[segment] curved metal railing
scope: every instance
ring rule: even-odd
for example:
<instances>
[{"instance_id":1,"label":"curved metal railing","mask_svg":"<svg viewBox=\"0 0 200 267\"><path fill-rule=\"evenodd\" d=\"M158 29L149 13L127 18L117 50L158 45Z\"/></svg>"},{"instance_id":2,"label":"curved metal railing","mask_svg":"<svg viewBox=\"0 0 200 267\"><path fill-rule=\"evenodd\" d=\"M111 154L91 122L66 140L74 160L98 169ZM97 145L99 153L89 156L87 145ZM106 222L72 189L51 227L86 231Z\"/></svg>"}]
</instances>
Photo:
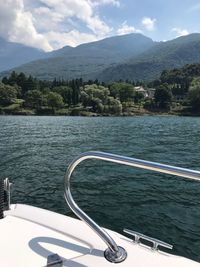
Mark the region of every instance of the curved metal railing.
<instances>
[{"instance_id":1,"label":"curved metal railing","mask_svg":"<svg viewBox=\"0 0 200 267\"><path fill-rule=\"evenodd\" d=\"M86 152L82 154L73 160L69 166L65 175L65 190L64 195L67 202L70 208L80 219L88 224L99 236L107 245L108 247L104 254L107 260L117 263L117 262L121 262L126 259L127 255L125 249L119 247L106 231L103 229L96 223L85 213L79 207L75 202L71 194L70 187L70 179L73 172L77 165L78 165L83 161L89 159L97 159L125 165L140 168L154 171L183 177L196 180L200 180L200 171L193 170L162 164L149 161L142 160L134 158L126 157L108 153L92 151L90 152Z\"/></svg>"}]
</instances>

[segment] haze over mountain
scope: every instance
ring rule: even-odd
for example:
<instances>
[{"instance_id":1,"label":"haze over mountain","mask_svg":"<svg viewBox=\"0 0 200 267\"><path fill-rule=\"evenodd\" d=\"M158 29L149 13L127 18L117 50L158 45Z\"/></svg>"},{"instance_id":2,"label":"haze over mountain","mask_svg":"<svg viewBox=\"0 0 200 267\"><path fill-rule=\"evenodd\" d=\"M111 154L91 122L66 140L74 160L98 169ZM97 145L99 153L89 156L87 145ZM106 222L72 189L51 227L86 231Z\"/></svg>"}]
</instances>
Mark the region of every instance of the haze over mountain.
<instances>
[{"instance_id":1,"label":"haze over mountain","mask_svg":"<svg viewBox=\"0 0 200 267\"><path fill-rule=\"evenodd\" d=\"M23 64L40 58L44 58L47 54L43 51L35 48L30 47L17 43L9 42L0 37L0 71L7 70L14 67L19 66Z\"/></svg>"},{"instance_id":2,"label":"haze over mountain","mask_svg":"<svg viewBox=\"0 0 200 267\"><path fill-rule=\"evenodd\" d=\"M151 80L159 77L160 73L165 69L169 69L179 67L189 63L196 63L200 62L200 33L180 37L170 41L164 42L155 42L141 34L136 34L131 34L107 38L99 41L80 45L74 48L67 46L61 49L46 54L42 56L47 58L34 61L15 68L9 71L1 73L1 77L8 74L13 70L17 72L24 72L40 79L52 80L55 78L72 79L81 77L85 80L98 78L101 81L116 81L121 79L126 80Z\"/></svg>"},{"instance_id":3,"label":"haze over mountain","mask_svg":"<svg viewBox=\"0 0 200 267\"><path fill-rule=\"evenodd\" d=\"M18 72L23 72L26 74L30 74L35 77L42 79L48 79L52 80L56 77L59 78L70 79L83 77L85 79L96 77L96 75L104 69L110 66L115 65L129 59L130 57L134 58L155 45L156 43L151 40L150 38L146 37L141 34L127 34L129 35L117 36L108 38L95 42L80 45L74 48L68 46L53 52L47 54L48 58L31 62L14 69ZM7 72L3 73L7 75Z\"/></svg>"}]
</instances>

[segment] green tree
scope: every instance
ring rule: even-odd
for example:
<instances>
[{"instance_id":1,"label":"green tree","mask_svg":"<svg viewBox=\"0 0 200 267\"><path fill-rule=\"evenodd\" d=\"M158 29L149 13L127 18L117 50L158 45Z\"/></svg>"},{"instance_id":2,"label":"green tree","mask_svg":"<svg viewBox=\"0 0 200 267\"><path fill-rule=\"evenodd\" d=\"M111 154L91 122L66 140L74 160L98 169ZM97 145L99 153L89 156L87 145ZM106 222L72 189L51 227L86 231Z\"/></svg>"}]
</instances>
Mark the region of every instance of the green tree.
<instances>
[{"instance_id":1,"label":"green tree","mask_svg":"<svg viewBox=\"0 0 200 267\"><path fill-rule=\"evenodd\" d=\"M115 99L119 98L119 94L121 86L121 83L115 83L111 84L111 85L109 89L110 91L110 96L114 97Z\"/></svg>"},{"instance_id":2,"label":"green tree","mask_svg":"<svg viewBox=\"0 0 200 267\"><path fill-rule=\"evenodd\" d=\"M36 90L40 89L38 87L38 81L35 79L30 75L23 83L22 89L23 88L22 92L22 96L24 96L25 95L27 91L32 90Z\"/></svg>"},{"instance_id":3,"label":"green tree","mask_svg":"<svg viewBox=\"0 0 200 267\"><path fill-rule=\"evenodd\" d=\"M119 98L122 103L125 102L132 102L134 100L134 96L135 92L134 87L132 84L122 83L120 84L119 97Z\"/></svg>"},{"instance_id":4,"label":"green tree","mask_svg":"<svg viewBox=\"0 0 200 267\"><path fill-rule=\"evenodd\" d=\"M196 77L192 80L192 81L190 85L190 89L195 88L200 88L200 76Z\"/></svg>"},{"instance_id":5,"label":"green tree","mask_svg":"<svg viewBox=\"0 0 200 267\"><path fill-rule=\"evenodd\" d=\"M57 107L58 108L62 107L64 103L63 102L63 97L59 94L55 92L50 92L47 96L47 103L49 107L50 105L51 109L52 107L53 113Z\"/></svg>"},{"instance_id":6,"label":"green tree","mask_svg":"<svg viewBox=\"0 0 200 267\"><path fill-rule=\"evenodd\" d=\"M35 108L37 109L41 108L42 102L43 104L43 98L42 93L38 90L31 90L27 92L25 99L26 99L25 101L25 105L31 108Z\"/></svg>"},{"instance_id":7,"label":"green tree","mask_svg":"<svg viewBox=\"0 0 200 267\"><path fill-rule=\"evenodd\" d=\"M72 103L73 105L77 105L79 103L80 95L80 79L76 79L76 80L73 79L70 84L70 86L72 89Z\"/></svg>"},{"instance_id":8,"label":"green tree","mask_svg":"<svg viewBox=\"0 0 200 267\"><path fill-rule=\"evenodd\" d=\"M132 84L121 82L117 82L119 83L113 83L110 87L110 95L115 98L120 100L122 102L132 102L134 100L134 96L135 92L134 87Z\"/></svg>"},{"instance_id":9,"label":"green tree","mask_svg":"<svg viewBox=\"0 0 200 267\"><path fill-rule=\"evenodd\" d=\"M11 71L13 72L11 73L9 79L8 80L8 84L12 86L16 84L17 84L17 73L15 71Z\"/></svg>"},{"instance_id":10,"label":"green tree","mask_svg":"<svg viewBox=\"0 0 200 267\"><path fill-rule=\"evenodd\" d=\"M9 81L7 77L6 76L2 78L2 83L7 84L9 84Z\"/></svg>"},{"instance_id":11,"label":"green tree","mask_svg":"<svg viewBox=\"0 0 200 267\"><path fill-rule=\"evenodd\" d=\"M17 93L18 93L16 89L16 87L8 85L7 85L0 83L0 105L3 105L4 106L12 104L17 97Z\"/></svg>"},{"instance_id":12,"label":"green tree","mask_svg":"<svg viewBox=\"0 0 200 267\"><path fill-rule=\"evenodd\" d=\"M189 90L189 100L191 104L193 110L196 111L200 111L200 77L198 77L194 79L193 80L191 84L191 86Z\"/></svg>"},{"instance_id":13,"label":"green tree","mask_svg":"<svg viewBox=\"0 0 200 267\"><path fill-rule=\"evenodd\" d=\"M52 90L48 87L44 87L40 89L40 92L44 95L46 95Z\"/></svg>"},{"instance_id":14,"label":"green tree","mask_svg":"<svg viewBox=\"0 0 200 267\"><path fill-rule=\"evenodd\" d=\"M140 101L144 99L144 95L140 92L135 92L134 98L134 102L137 103L142 102Z\"/></svg>"},{"instance_id":15,"label":"green tree","mask_svg":"<svg viewBox=\"0 0 200 267\"><path fill-rule=\"evenodd\" d=\"M196 111L200 111L200 88L191 88L189 91L189 100L191 104L193 110Z\"/></svg>"},{"instance_id":16,"label":"green tree","mask_svg":"<svg viewBox=\"0 0 200 267\"><path fill-rule=\"evenodd\" d=\"M22 95L24 95L26 91L26 85L27 79L24 73L21 72L17 77L16 80L17 85L20 86Z\"/></svg>"},{"instance_id":17,"label":"green tree","mask_svg":"<svg viewBox=\"0 0 200 267\"><path fill-rule=\"evenodd\" d=\"M92 97L83 90L82 89L80 96L81 101L83 106L86 107L90 105L91 103L91 101Z\"/></svg>"},{"instance_id":18,"label":"green tree","mask_svg":"<svg viewBox=\"0 0 200 267\"><path fill-rule=\"evenodd\" d=\"M68 104L70 106L72 103L72 88L68 86L57 86L59 87L54 87L52 90L57 93L61 95L63 98L64 103Z\"/></svg>"},{"instance_id":19,"label":"green tree","mask_svg":"<svg viewBox=\"0 0 200 267\"><path fill-rule=\"evenodd\" d=\"M105 108L105 111L109 113L110 114L121 115L122 111L122 105L120 101L112 97L108 97L108 102Z\"/></svg>"},{"instance_id":20,"label":"green tree","mask_svg":"<svg viewBox=\"0 0 200 267\"><path fill-rule=\"evenodd\" d=\"M163 109L170 108L170 105L172 101L172 95L171 90L166 86L168 85L161 85L156 89L154 97L155 98L155 102L159 108Z\"/></svg>"},{"instance_id":21,"label":"green tree","mask_svg":"<svg viewBox=\"0 0 200 267\"><path fill-rule=\"evenodd\" d=\"M82 87L81 94L81 100L83 104L83 106L95 106L95 102L96 104L100 102L103 104L103 105L107 103L109 92L108 88L105 87L101 85L92 84L90 85L86 85L83 89Z\"/></svg>"},{"instance_id":22,"label":"green tree","mask_svg":"<svg viewBox=\"0 0 200 267\"><path fill-rule=\"evenodd\" d=\"M94 112L101 113L104 111L104 105L102 104L102 100L98 98L93 98L90 103Z\"/></svg>"}]
</instances>

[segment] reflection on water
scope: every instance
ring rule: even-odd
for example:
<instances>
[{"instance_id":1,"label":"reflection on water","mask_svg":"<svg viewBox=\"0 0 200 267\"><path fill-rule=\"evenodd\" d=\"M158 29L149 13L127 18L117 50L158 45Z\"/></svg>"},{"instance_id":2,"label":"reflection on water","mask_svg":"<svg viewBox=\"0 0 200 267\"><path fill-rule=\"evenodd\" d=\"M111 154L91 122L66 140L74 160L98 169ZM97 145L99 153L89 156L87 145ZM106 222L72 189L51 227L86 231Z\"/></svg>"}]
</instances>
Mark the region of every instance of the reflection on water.
<instances>
[{"instance_id":1,"label":"reflection on water","mask_svg":"<svg viewBox=\"0 0 200 267\"><path fill-rule=\"evenodd\" d=\"M14 185L12 198L14 202L26 203L56 211L62 213L72 215L65 203L63 196L63 177L68 164L76 156L83 152L90 150L97 150L130 156L148 160L196 169L200 169L199 161L200 155L200 118L158 117L144 116L146 117L96 118L62 117L28 117L0 116L0 155L1 159L0 168L1 177L10 177ZM99 162L92 160L81 164L72 179L73 194L82 208L99 223L105 227L121 232L124 227L129 228L160 239L174 245L173 253L179 254L200 261L200 201L199 197L200 189L200 183L165 175L161 175L152 172L133 169L104 162Z\"/></svg>"}]
</instances>

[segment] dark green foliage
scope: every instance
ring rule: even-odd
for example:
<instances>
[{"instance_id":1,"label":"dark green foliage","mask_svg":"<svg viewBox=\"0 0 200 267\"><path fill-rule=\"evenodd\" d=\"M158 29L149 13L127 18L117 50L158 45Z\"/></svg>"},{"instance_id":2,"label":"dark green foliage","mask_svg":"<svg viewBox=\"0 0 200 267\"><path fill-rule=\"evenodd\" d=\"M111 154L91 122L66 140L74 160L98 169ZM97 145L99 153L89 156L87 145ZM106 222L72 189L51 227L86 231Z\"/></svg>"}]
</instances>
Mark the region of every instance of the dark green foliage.
<instances>
[{"instance_id":1,"label":"dark green foliage","mask_svg":"<svg viewBox=\"0 0 200 267\"><path fill-rule=\"evenodd\" d=\"M122 83L120 83L119 96L120 101L123 102L133 101L135 93L135 92L134 88L132 84Z\"/></svg>"},{"instance_id":2,"label":"dark green foliage","mask_svg":"<svg viewBox=\"0 0 200 267\"><path fill-rule=\"evenodd\" d=\"M7 84L9 84L8 78L7 77L3 77L2 79L2 83Z\"/></svg>"},{"instance_id":3,"label":"dark green foliage","mask_svg":"<svg viewBox=\"0 0 200 267\"><path fill-rule=\"evenodd\" d=\"M115 98L119 98L120 86L120 84L115 82L116 83L111 84L109 88L110 92L110 95Z\"/></svg>"},{"instance_id":4,"label":"dark green foliage","mask_svg":"<svg viewBox=\"0 0 200 267\"><path fill-rule=\"evenodd\" d=\"M102 85L90 84L92 85L87 85L82 88L81 93L81 101L84 107L91 107L93 112L103 113L104 109L104 105L107 104L109 92L108 88L101 86Z\"/></svg>"},{"instance_id":5,"label":"dark green foliage","mask_svg":"<svg viewBox=\"0 0 200 267\"><path fill-rule=\"evenodd\" d=\"M145 109L150 110L154 110L155 108L155 104L153 99L149 99L147 100L146 100L143 106Z\"/></svg>"},{"instance_id":6,"label":"dark green foliage","mask_svg":"<svg viewBox=\"0 0 200 267\"><path fill-rule=\"evenodd\" d=\"M139 103L143 98L144 100L144 95L140 92L135 92L134 98L134 102L137 103Z\"/></svg>"},{"instance_id":7,"label":"dark green foliage","mask_svg":"<svg viewBox=\"0 0 200 267\"><path fill-rule=\"evenodd\" d=\"M20 96L25 96L26 92L29 90L34 90L38 89L39 85L39 81L31 76L30 74L29 77L26 77L24 73L17 74L14 70L10 75L9 78L5 77L2 80L3 83L6 84L13 86L15 85L19 88L21 88L21 90L17 92L21 94Z\"/></svg>"},{"instance_id":8,"label":"dark green foliage","mask_svg":"<svg viewBox=\"0 0 200 267\"><path fill-rule=\"evenodd\" d=\"M199 77L194 79L191 84L191 86L189 92L189 100L193 110L199 112L200 110L200 75Z\"/></svg>"},{"instance_id":9,"label":"dark green foliage","mask_svg":"<svg viewBox=\"0 0 200 267\"><path fill-rule=\"evenodd\" d=\"M57 87L53 87L53 89L52 90L57 93L61 95L63 98L64 103L69 105L69 107L72 103L73 95L73 91L71 87L67 86L59 86ZM76 95L77 100L79 99L79 93L77 97ZM78 101L76 101L76 103L77 105Z\"/></svg>"},{"instance_id":10,"label":"dark green foliage","mask_svg":"<svg viewBox=\"0 0 200 267\"><path fill-rule=\"evenodd\" d=\"M188 64L183 67L179 69L174 69L167 71L163 71L160 78L160 85L165 83L169 83L168 84L172 91L173 96L177 98L182 98L183 100L187 96L190 85L193 86L195 85L193 81L194 77L199 76L200 76L200 64L192 64L190 65ZM190 95L194 94L191 91ZM196 109L196 107L194 108L192 109Z\"/></svg>"},{"instance_id":11,"label":"dark green foliage","mask_svg":"<svg viewBox=\"0 0 200 267\"><path fill-rule=\"evenodd\" d=\"M72 104L75 105L79 103L80 93L80 84L79 79L74 80L74 78L70 83L72 90Z\"/></svg>"},{"instance_id":12,"label":"dark green foliage","mask_svg":"<svg viewBox=\"0 0 200 267\"><path fill-rule=\"evenodd\" d=\"M120 115L122 112L122 105L120 101L112 97L108 97L108 101L106 106L104 107L104 111L110 114Z\"/></svg>"},{"instance_id":13,"label":"dark green foliage","mask_svg":"<svg viewBox=\"0 0 200 267\"><path fill-rule=\"evenodd\" d=\"M28 91L25 97L25 105L28 107L37 109L41 108L41 107L43 103L43 97L42 93L38 90L32 90Z\"/></svg>"},{"instance_id":14,"label":"dark green foliage","mask_svg":"<svg viewBox=\"0 0 200 267\"><path fill-rule=\"evenodd\" d=\"M61 95L55 92L51 92L46 96L47 98L47 102L48 106L50 106L51 107L54 112L56 108L59 108L63 106L63 99Z\"/></svg>"},{"instance_id":15,"label":"dark green foliage","mask_svg":"<svg viewBox=\"0 0 200 267\"><path fill-rule=\"evenodd\" d=\"M171 91L166 84L162 85L161 85L156 89L155 94L155 102L159 108L164 109L165 109L169 108L172 100L172 95Z\"/></svg>"},{"instance_id":16,"label":"dark green foliage","mask_svg":"<svg viewBox=\"0 0 200 267\"><path fill-rule=\"evenodd\" d=\"M74 115L87 115L92 116L96 113L107 115L133 114L139 110L145 108L154 112L160 111L162 112L178 106L179 110L183 104L189 111L189 104L195 112L199 112L200 102L199 104L200 96L200 64L191 64L179 69L173 69L169 71L163 71L160 78L147 84L148 83L138 81L130 83L126 83L121 81L106 85L106 83L100 84L99 80L90 80L86 83L81 79L66 80L54 79L52 82L48 81L41 81L36 79L31 76L27 77L24 73L17 74L16 72L12 72L10 76L2 79L4 83L0 83L0 105L1 113L12 114L35 114L47 115L54 114L65 115L69 114ZM141 86L148 89L151 95L148 99L142 93L135 91L134 85ZM152 97L155 90L155 98Z\"/></svg>"},{"instance_id":17,"label":"dark green foliage","mask_svg":"<svg viewBox=\"0 0 200 267\"><path fill-rule=\"evenodd\" d=\"M8 80L8 84L12 86L16 84L17 84L17 80L18 76L16 72L14 71L13 70Z\"/></svg>"},{"instance_id":18,"label":"dark green foliage","mask_svg":"<svg viewBox=\"0 0 200 267\"><path fill-rule=\"evenodd\" d=\"M13 102L17 97L17 91L15 87L8 85L6 85L2 83L0 83L0 105L3 105L4 106L12 104Z\"/></svg>"},{"instance_id":19,"label":"dark green foliage","mask_svg":"<svg viewBox=\"0 0 200 267\"><path fill-rule=\"evenodd\" d=\"M25 84L27 79L24 73L21 72L18 76L17 74L15 78L15 83L22 88L24 87L24 83ZM3 83L3 80L2 81Z\"/></svg>"},{"instance_id":20,"label":"dark green foliage","mask_svg":"<svg viewBox=\"0 0 200 267\"><path fill-rule=\"evenodd\" d=\"M162 83L165 83L172 84L175 89L176 91L176 88L178 92L179 94L182 92L187 92L189 88L190 84L193 79L193 77L200 76L200 64L196 64L198 63L194 64L188 64L183 67L178 69L174 69L167 71L166 70L161 73L161 77L160 78ZM180 90L177 89L182 89Z\"/></svg>"},{"instance_id":21,"label":"dark green foliage","mask_svg":"<svg viewBox=\"0 0 200 267\"><path fill-rule=\"evenodd\" d=\"M25 89L24 87L25 91L31 90L35 90L38 89L38 86L36 78L35 80L30 74L29 76L25 83Z\"/></svg>"},{"instance_id":22,"label":"dark green foliage","mask_svg":"<svg viewBox=\"0 0 200 267\"><path fill-rule=\"evenodd\" d=\"M189 93L189 99L193 110L196 111L200 111L200 88L192 88Z\"/></svg>"},{"instance_id":23,"label":"dark green foliage","mask_svg":"<svg viewBox=\"0 0 200 267\"><path fill-rule=\"evenodd\" d=\"M115 98L120 100L121 102L132 101L133 101L135 93L134 86L132 84L120 82L116 83L111 84L110 89L110 95Z\"/></svg>"}]
</instances>

